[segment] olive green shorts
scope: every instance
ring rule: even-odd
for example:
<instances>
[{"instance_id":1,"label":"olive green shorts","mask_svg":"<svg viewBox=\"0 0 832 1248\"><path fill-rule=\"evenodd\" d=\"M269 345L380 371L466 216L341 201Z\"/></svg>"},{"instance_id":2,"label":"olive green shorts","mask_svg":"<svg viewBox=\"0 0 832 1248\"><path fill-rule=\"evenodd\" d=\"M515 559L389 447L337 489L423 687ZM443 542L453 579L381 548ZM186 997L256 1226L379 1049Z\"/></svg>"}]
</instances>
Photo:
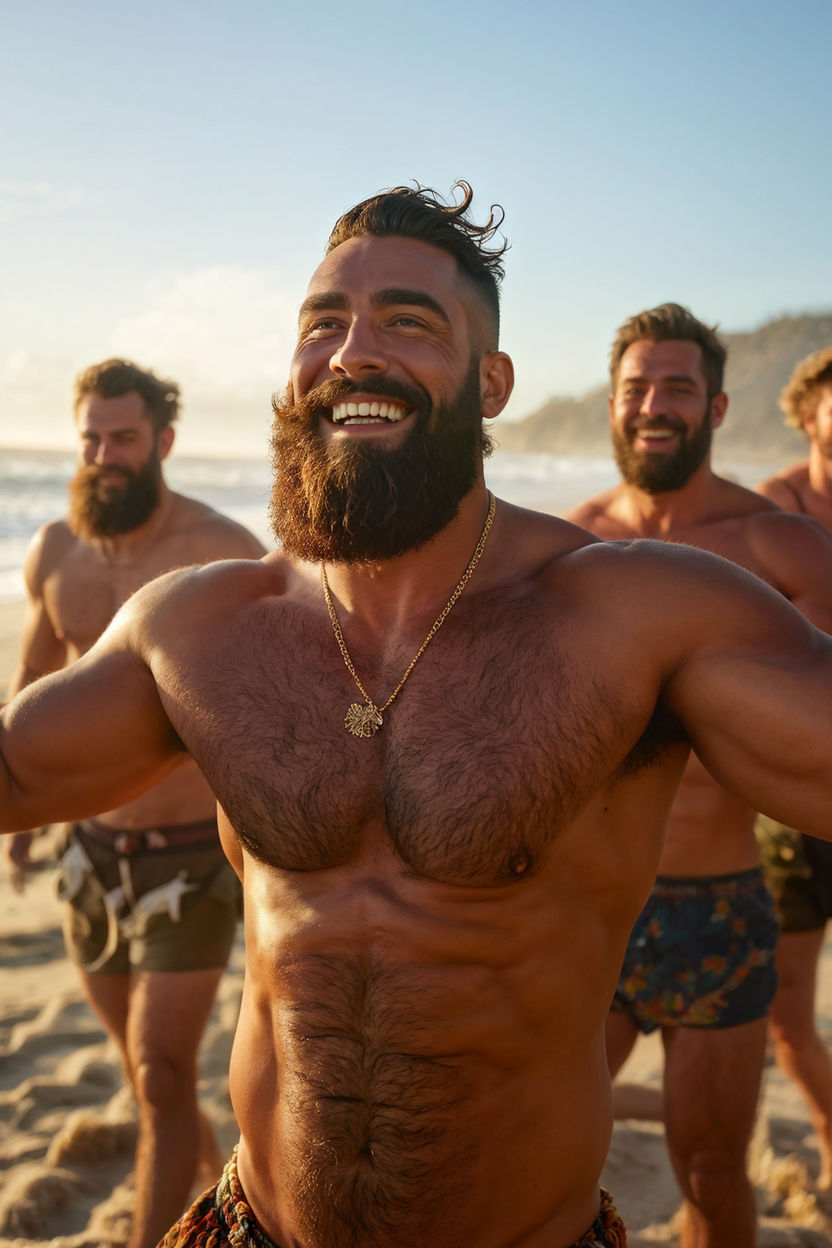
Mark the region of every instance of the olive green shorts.
<instances>
[{"instance_id":1,"label":"olive green shorts","mask_svg":"<svg viewBox=\"0 0 832 1248\"><path fill-rule=\"evenodd\" d=\"M821 929L832 915L832 844L799 832L762 815L757 815L755 833L766 883L774 898L777 916L783 932L800 932Z\"/></svg>"},{"instance_id":2,"label":"olive green shorts","mask_svg":"<svg viewBox=\"0 0 832 1248\"><path fill-rule=\"evenodd\" d=\"M223 853L217 835L198 844L123 853L84 832L84 824L73 824L58 872L58 895L66 900L64 924L65 943L70 958L89 973L120 974L133 970L154 971L184 971L224 967L228 961L242 907L240 882Z\"/></svg>"}]
</instances>

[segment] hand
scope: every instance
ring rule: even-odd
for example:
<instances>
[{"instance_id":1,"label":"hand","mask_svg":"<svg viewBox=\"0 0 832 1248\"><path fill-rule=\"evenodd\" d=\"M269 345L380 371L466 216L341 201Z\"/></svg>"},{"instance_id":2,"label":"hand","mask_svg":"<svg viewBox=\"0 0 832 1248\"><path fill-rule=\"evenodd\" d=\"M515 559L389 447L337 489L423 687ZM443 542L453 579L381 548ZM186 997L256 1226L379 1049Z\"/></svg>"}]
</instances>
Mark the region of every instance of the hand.
<instances>
[{"instance_id":1,"label":"hand","mask_svg":"<svg viewBox=\"0 0 832 1248\"><path fill-rule=\"evenodd\" d=\"M32 831L14 833L6 838L5 853L8 877L14 891L18 893L24 892L26 873L34 870L35 866L30 857L30 849L34 834Z\"/></svg>"}]
</instances>

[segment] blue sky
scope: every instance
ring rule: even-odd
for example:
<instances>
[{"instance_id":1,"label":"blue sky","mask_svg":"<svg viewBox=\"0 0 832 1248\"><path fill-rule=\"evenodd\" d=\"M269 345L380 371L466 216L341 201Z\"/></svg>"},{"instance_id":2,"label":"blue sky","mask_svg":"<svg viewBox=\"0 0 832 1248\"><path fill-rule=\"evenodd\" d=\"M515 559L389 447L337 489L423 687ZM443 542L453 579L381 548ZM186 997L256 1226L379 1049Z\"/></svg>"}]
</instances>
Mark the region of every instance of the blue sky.
<instances>
[{"instance_id":1,"label":"blue sky","mask_svg":"<svg viewBox=\"0 0 832 1248\"><path fill-rule=\"evenodd\" d=\"M344 208L380 188L415 179L447 193L456 177L471 181L479 218L493 201L504 205L509 242L503 300L503 346L516 359L517 387L508 415L525 416L554 394L579 393L603 381L608 345L621 319L668 298L729 330L752 328L773 315L832 307L831 164L829 157L831 3L826 0L674 4L664 0L553 0L540 7L517 0L391 5L368 0L296 6L247 0L141 4L3 0L0 66L0 443L67 445L71 439L70 394L73 374L92 361L122 353L181 381L185 403L179 446L188 452L260 453L265 446L269 394L285 382L298 304L334 220Z\"/></svg>"}]
</instances>

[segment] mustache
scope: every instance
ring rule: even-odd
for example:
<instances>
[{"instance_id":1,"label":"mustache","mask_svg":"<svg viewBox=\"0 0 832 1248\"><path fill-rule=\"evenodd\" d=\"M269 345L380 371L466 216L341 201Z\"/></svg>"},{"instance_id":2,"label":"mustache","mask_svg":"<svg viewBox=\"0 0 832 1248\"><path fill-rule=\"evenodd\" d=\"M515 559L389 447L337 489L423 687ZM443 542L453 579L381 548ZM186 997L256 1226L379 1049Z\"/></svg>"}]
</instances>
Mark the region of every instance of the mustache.
<instances>
[{"instance_id":1,"label":"mustache","mask_svg":"<svg viewBox=\"0 0 832 1248\"><path fill-rule=\"evenodd\" d=\"M127 481L133 480L135 476L134 471L123 465L103 465L89 464L79 469L75 478L78 483L93 483L105 477L116 475Z\"/></svg>"},{"instance_id":2,"label":"mustache","mask_svg":"<svg viewBox=\"0 0 832 1248\"><path fill-rule=\"evenodd\" d=\"M274 414L284 420L306 419L340 402L346 401L357 394L368 397L397 400L407 407L421 414L429 413L433 403L427 391L416 382L411 385L381 376L362 382L339 378L326 381L309 391L294 403L287 395L282 397L275 395L272 402Z\"/></svg>"}]
</instances>

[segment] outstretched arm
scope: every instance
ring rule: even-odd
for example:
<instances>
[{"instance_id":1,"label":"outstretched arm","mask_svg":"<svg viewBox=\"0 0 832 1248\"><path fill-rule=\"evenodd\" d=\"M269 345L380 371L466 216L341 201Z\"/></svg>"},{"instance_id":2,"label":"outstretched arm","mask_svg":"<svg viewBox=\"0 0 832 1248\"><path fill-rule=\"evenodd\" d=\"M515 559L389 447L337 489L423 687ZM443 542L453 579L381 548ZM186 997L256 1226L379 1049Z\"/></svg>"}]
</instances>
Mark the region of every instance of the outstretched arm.
<instances>
[{"instance_id":1,"label":"outstretched arm","mask_svg":"<svg viewBox=\"0 0 832 1248\"><path fill-rule=\"evenodd\" d=\"M826 839L832 839L829 815L832 799L832 639L811 626L771 588L726 562L702 556L708 563L697 594L685 585L679 599L689 613L674 624L685 650L666 685L667 702L683 720L696 753L717 780L753 807L776 819Z\"/></svg>"},{"instance_id":2,"label":"outstretched arm","mask_svg":"<svg viewBox=\"0 0 832 1248\"><path fill-rule=\"evenodd\" d=\"M152 674L134 641L140 622L135 600L119 614L97 644L69 668L44 677L26 688L0 712L0 831L22 830L48 822L86 816L124 803L164 777L184 756L183 748L164 712Z\"/></svg>"}]
</instances>

